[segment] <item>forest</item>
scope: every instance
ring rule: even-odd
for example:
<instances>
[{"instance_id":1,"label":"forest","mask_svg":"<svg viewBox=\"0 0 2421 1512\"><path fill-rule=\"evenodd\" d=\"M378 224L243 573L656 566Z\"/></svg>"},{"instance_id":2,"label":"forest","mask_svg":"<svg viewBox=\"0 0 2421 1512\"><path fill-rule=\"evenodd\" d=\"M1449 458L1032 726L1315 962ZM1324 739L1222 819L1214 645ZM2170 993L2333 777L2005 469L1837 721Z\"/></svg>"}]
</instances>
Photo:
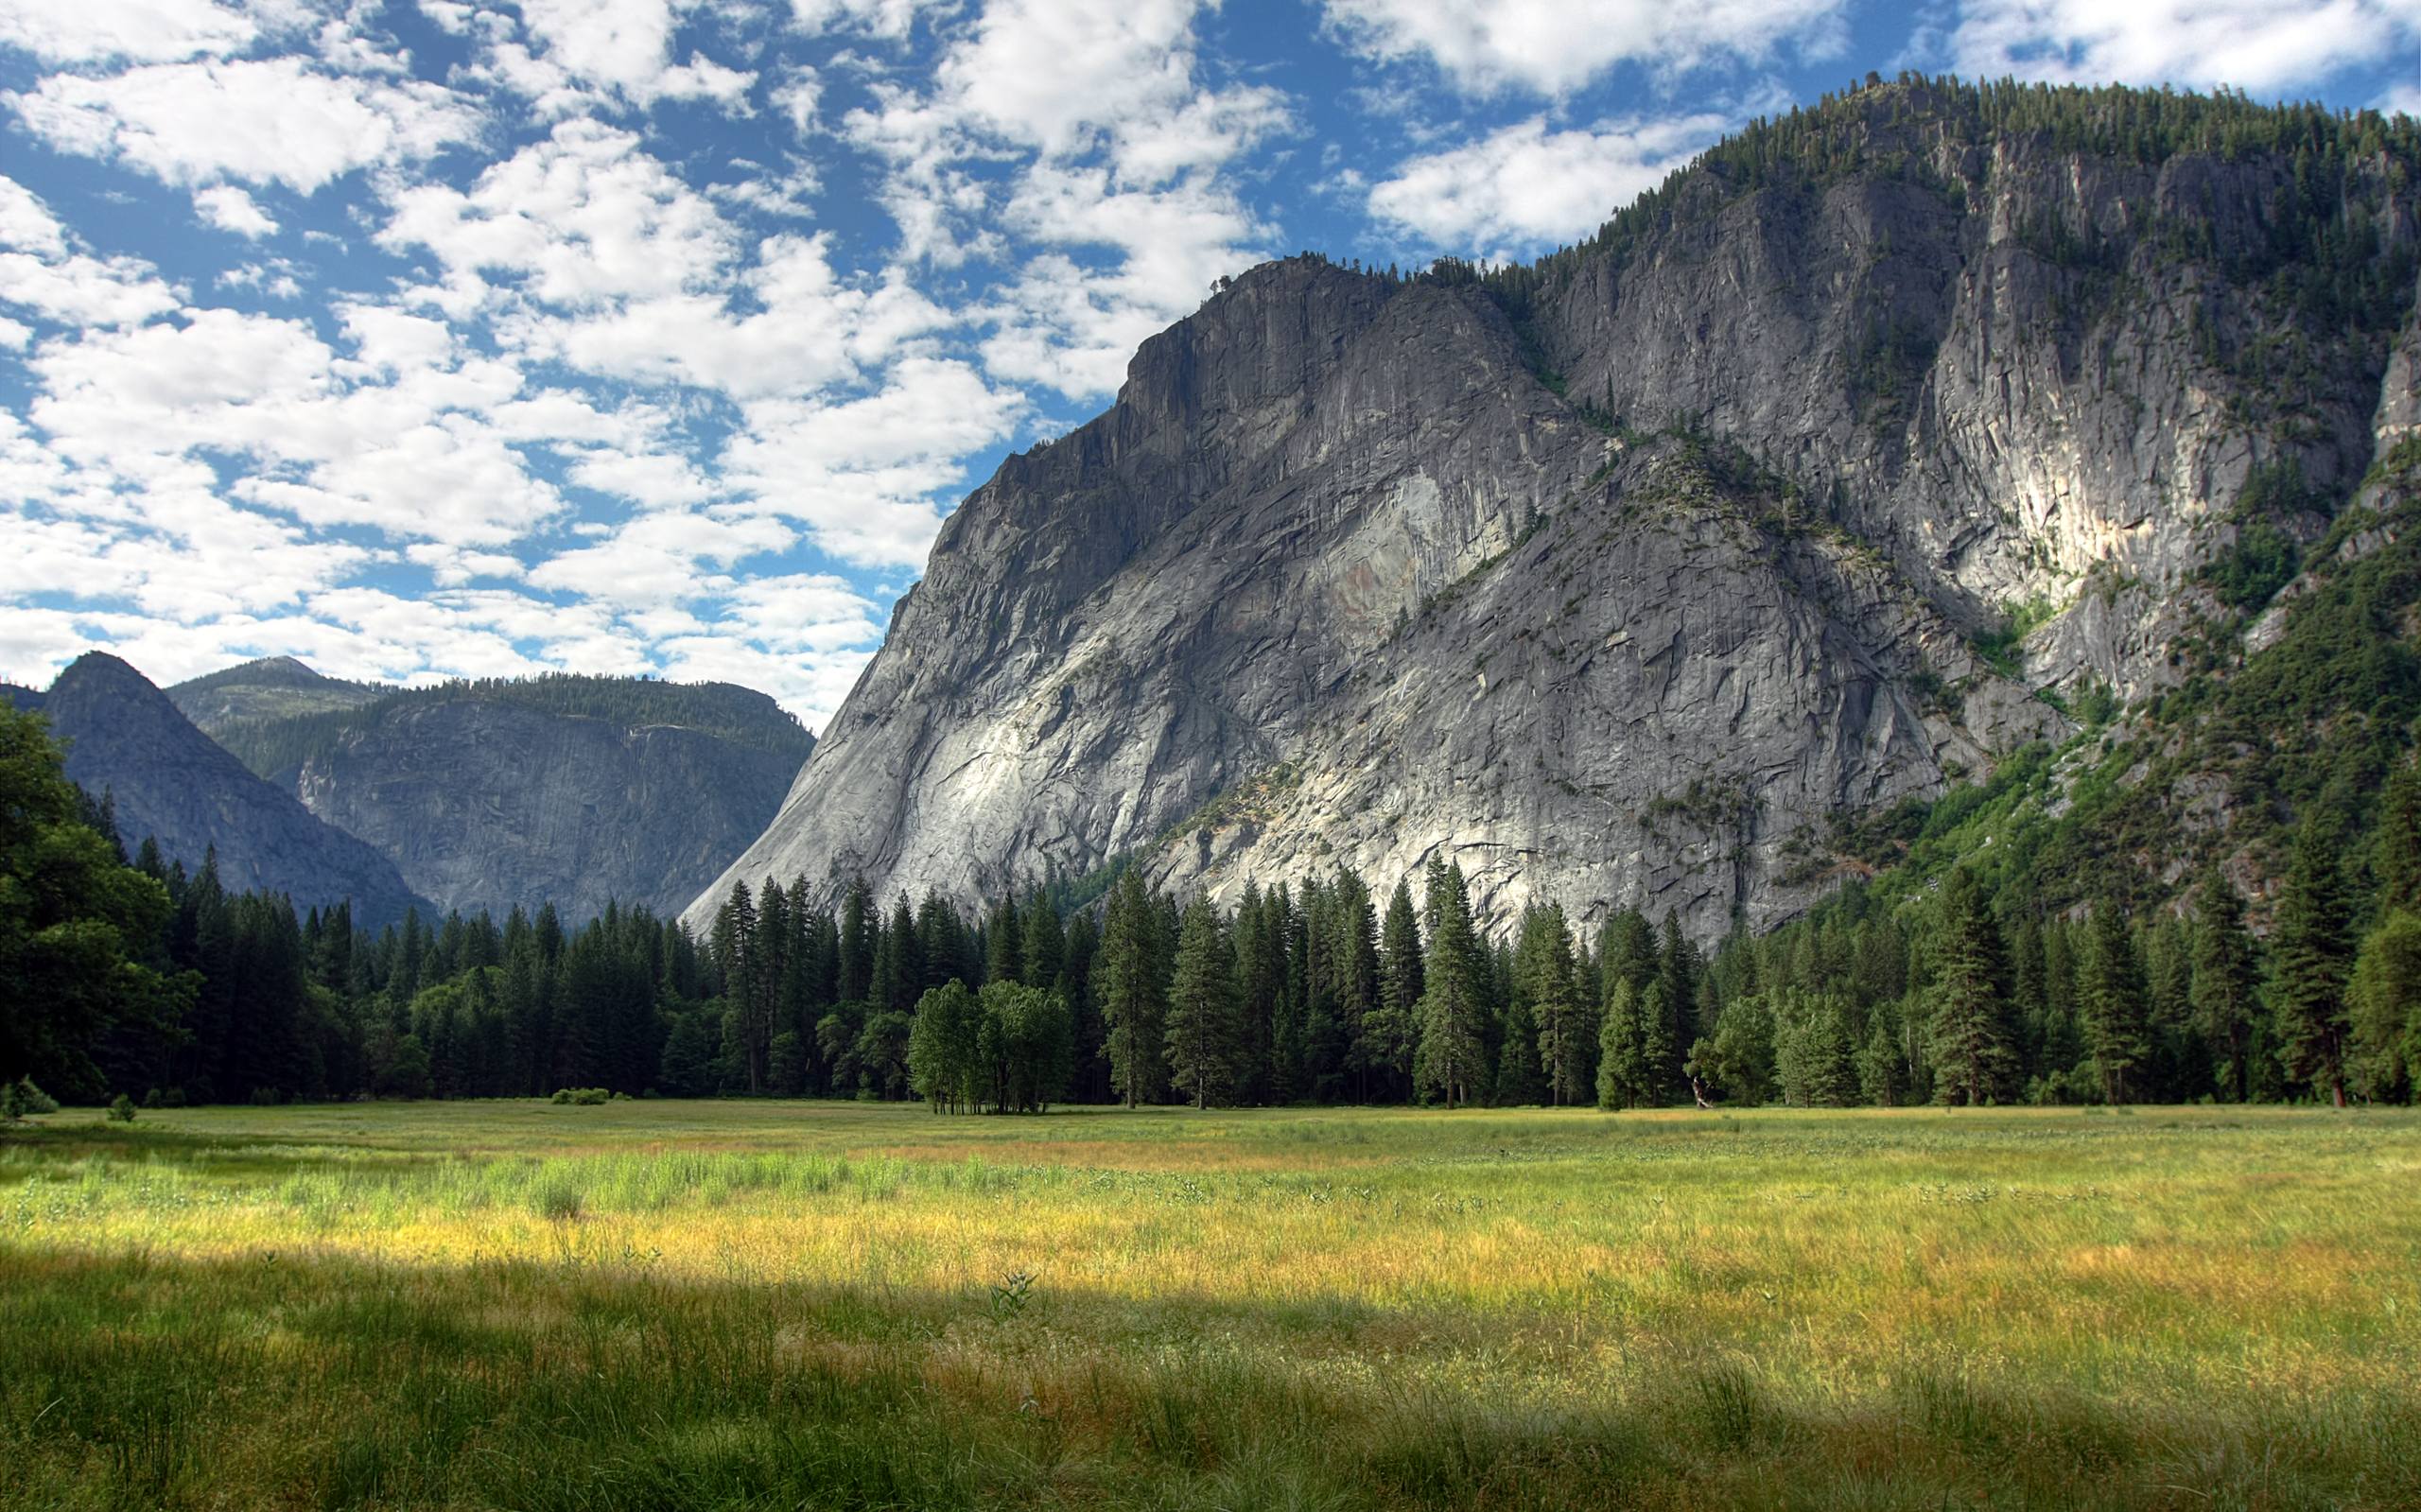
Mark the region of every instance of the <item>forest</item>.
<instances>
[{"instance_id":1,"label":"forest","mask_svg":"<svg viewBox=\"0 0 2421 1512\"><path fill-rule=\"evenodd\" d=\"M1056 1104L1566 1105L2012 1104L2409 1100L2421 1042L2421 771L2399 766L2360 846L2318 807L2303 826L2262 938L2229 878L2210 867L2169 907L2134 908L2116 894L2073 908L2012 909L2022 890L1960 864L1897 908L1870 883L1850 884L1804 920L1757 939L1738 931L1708 947L1634 907L1585 929L1554 905L1529 907L1491 940L1457 867L1437 861L1381 897L1354 872L1245 894L1232 909L1149 890L1135 870L1071 915L1041 887L970 917L937 895L881 903L860 882L827 911L802 882L737 889L705 939L635 909L567 928L552 912L406 921L371 935L343 908L298 912L283 896L230 893L208 861L190 875L146 842L128 856L106 808L67 783L38 716L0 713L6 891L0 894L0 1079L74 1101L167 1104L368 1097L504 1098L591 1087L626 1095L921 1099L942 1109L1036 1111Z\"/></svg>"}]
</instances>

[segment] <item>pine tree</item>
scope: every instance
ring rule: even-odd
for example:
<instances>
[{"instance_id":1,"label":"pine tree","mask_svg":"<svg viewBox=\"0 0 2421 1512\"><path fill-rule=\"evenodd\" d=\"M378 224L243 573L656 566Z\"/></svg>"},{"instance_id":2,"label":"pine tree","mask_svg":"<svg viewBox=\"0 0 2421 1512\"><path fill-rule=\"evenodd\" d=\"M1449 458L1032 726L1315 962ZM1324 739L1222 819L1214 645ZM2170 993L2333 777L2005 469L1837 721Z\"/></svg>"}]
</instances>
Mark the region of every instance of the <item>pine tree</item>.
<instances>
[{"instance_id":1,"label":"pine tree","mask_svg":"<svg viewBox=\"0 0 2421 1512\"><path fill-rule=\"evenodd\" d=\"M2004 1089L2015 1063L2008 1027L2000 933L1974 874L1959 866L1943 881L1938 927L1937 973L1933 987L1929 1046L1935 1069L1937 1098L1950 1104L1983 1105Z\"/></svg>"},{"instance_id":2,"label":"pine tree","mask_svg":"<svg viewBox=\"0 0 2421 1512\"><path fill-rule=\"evenodd\" d=\"M1023 923L1013 900L1003 897L986 914L983 930L985 951L984 977L985 982L1023 982Z\"/></svg>"},{"instance_id":3,"label":"pine tree","mask_svg":"<svg viewBox=\"0 0 2421 1512\"><path fill-rule=\"evenodd\" d=\"M1019 944L1019 979L1027 985L1042 991L1057 989L1065 953L1065 932L1056 910L1051 905L1040 889L1032 891L1022 915Z\"/></svg>"},{"instance_id":4,"label":"pine tree","mask_svg":"<svg viewBox=\"0 0 2421 1512\"><path fill-rule=\"evenodd\" d=\"M1576 977L1570 928L1559 904L1525 910L1516 958L1520 990L1536 1017L1537 1051L1543 1072L1543 1092L1550 1105L1578 1104L1590 1095L1594 1076L1594 1023L1584 1010Z\"/></svg>"},{"instance_id":5,"label":"pine tree","mask_svg":"<svg viewBox=\"0 0 2421 1512\"><path fill-rule=\"evenodd\" d=\"M2412 1092L2416 1064L2421 1066L2421 915L2400 908L2388 913L2364 938L2355 963L2349 986L2354 1086L2364 1095L2376 1099L2400 1098Z\"/></svg>"},{"instance_id":6,"label":"pine tree","mask_svg":"<svg viewBox=\"0 0 2421 1512\"><path fill-rule=\"evenodd\" d=\"M2352 965L2351 911L2340 857L2341 840L2335 824L2317 812L2303 824L2276 913L2273 938L2273 977L2271 997L2280 1038L2279 1057L2289 1075L2316 1093L2325 1091L2337 1106L2344 1106L2346 1056L2350 1027L2345 993Z\"/></svg>"},{"instance_id":7,"label":"pine tree","mask_svg":"<svg viewBox=\"0 0 2421 1512\"><path fill-rule=\"evenodd\" d=\"M1366 1028L1373 1068L1384 1068L1382 1094L1400 1098L1409 1092L1412 1056L1418 1038L1418 1006L1425 989L1421 941L1408 885L1400 879L1385 911L1381 941L1381 1010Z\"/></svg>"},{"instance_id":8,"label":"pine tree","mask_svg":"<svg viewBox=\"0 0 2421 1512\"><path fill-rule=\"evenodd\" d=\"M1166 1054L1174 1086L1192 1096L1197 1110L1228 1096L1234 1084L1242 1056L1236 1001L1236 967L1232 941L1216 909L1207 898L1197 897L1183 915L1166 1014Z\"/></svg>"},{"instance_id":9,"label":"pine tree","mask_svg":"<svg viewBox=\"0 0 2421 1512\"><path fill-rule=\"evenodd\" d=\"M2100 1080L2105 1102L2114 1105L2126 1102L2131 1079L2149 1054L2148 1008L2145 976L2123 911L2115 898L2105 897L2093 909L2081 986L2086 1044Z\"/></svg>"},{"instance_id":10,"label":"pine tree","mask_svg":"<svg viewBox=\"0 0 2421 1512\"><path fill-rule=\"evenodd\" d=\"M1836 993L1785 989L1776 1012L1776 1073L1786 1102L1795 1106L1834 1107L1850 1105L1857 1100L1858 1084L1847 1002Z\"/></svg>"},{"instance_id":11,"label":"pine tree","mask_svg":"<svg viewBox=\"0 0 2421 1512\"><path fill-rule=\"evenodd\" d=\"M1480 1024L1487 1011L1484 959L1471 922L1466 886L1459 868L1433 860L1428 875L1429 947L1423 965L1425 991L1419 1006L1420 1039L1415 1061L1415 1078L1420 1091L1440 1095L1449 1108L1473 1100L1484 1068L1485 1046Z\"/></svg>"},{"instance_id":12,"label":"pine tree","mask_svg":"<svg viewBox=\"0 0 2421 1512\"><path fill-rule=\"evenodd\" d=\"M1547 1098L1547 1084L1540 1055L1537 1018L1527 999L1517 993L1508 999L1503 1019L1498 1063L1493 1090L1493 1104L1500 1106L1520 1106L1544 1104Z\"/></svg>"},{"instance_id":13,"label":"pine tree","mask_svg":"<svg viewBox=\"0 0 2421 1512\"><path fill-rule=\"evenodd\" d=\"M1164 995L1160 963L1158 913L1138 875L1130 870L1114 886L1108 897L1098 971L1106 1054L1110 1064L1112 1091L1130 1107L1158 1100L1165 1060Z\"/></svg>"},{"instance_id":14,"label":"pine tree","mask_svg":"<svg viewBox=\"0 0 2421 1512\"><path fill-rule=\"evenodd\" d=\"M1374 1024L1382 1036L1385 1032L1376 917L1367 886L1357 873L1345 867L1329 892L1329 939L1324 960L1331 976L1332 999L1342 1035L1341 1065L1351 1079L1355 1102L1368 1103L1374 1079L1385 1078L1385 1055L1382 1041L1373 1039Z\"/></svg>"},{"instance_id":15,"label":"pine tree","mask_svg":"<svg viewBox=\"0 0 2421 1512\"><path fill-rule=\"evenodd\" d=\"M2385 789L2377 828L2375 870L2379 885L2378 903L2383 912L2399 910L2421 913L2421 766L2410 760L2400 764Z\"/></svg>"},{"instance_id":16,"label":"pine tree","mask_svg":"<svg viewBox=\"0 0 2421 1512\"><path fill-rule=\"evenodd\" d=\"M853 877L844 895L839 925L836 990L840 1000L856 1003L866 1002L871 986L880 923L870 887L862 877Z\"/></svg>"},{"instance_id":17,"label":"pine tree","mask_svg":"<svg viewBox=\"0 0 2421 1512\"><path fill-rule=\"evenodd\" d=\"M1643 992L1628 975L1615 974L1602 1020L1597 1086L1599 1107L1611 1109L1637 1107L1651 1098L1656 1075L1647 1026L1663 1013L1662 982L1651 977Z\"/></svg>"}]
</instances>

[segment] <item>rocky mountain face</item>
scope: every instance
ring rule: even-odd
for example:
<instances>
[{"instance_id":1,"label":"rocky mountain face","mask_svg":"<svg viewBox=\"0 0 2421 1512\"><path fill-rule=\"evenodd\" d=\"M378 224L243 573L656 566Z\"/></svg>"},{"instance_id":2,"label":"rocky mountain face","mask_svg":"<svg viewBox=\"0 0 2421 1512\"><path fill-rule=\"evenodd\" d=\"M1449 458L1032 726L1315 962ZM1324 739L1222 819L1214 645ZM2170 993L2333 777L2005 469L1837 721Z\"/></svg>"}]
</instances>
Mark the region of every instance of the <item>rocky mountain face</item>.
<instances>
[{"instance_id":1,"label":"rocky mountain face","mask_svg":"<svg viewBox=\"0 0 2421 1512\"><path fill-rule=\"evenodd\" d=\"M391 687L327 677L293 657L280 656L252 661L167 687L167 696L187 718L213 739L240 724L356 708L396 690Z\"/></svg>"},{"instance_id":2,"label":"rocky mountain face","mask_svg":"<svg viewBox=\"0 0 2421 1512\"><path fill-rule=\"evenodd\" d=\"M364 841L392 860L413 889L444 908L496 914L552 902L568 923L588 919L613 902L673 913L724 869L774 816L813 742L797 721L763 695L726 685L675 685L623 678L551 678L385 691L372 701L305 715L224 721L219 737L253 768L296 796L315 816ZM232 698L225 686L201 695L217 704Z\"/></svg>"},{"instance_id":3,"label":"rocky mountain face","mask_svg":"<svg viewBox=\"0 0 2421 1512\"><path fill-rule=\"evenodd\" d=\"M2139 698L2174 680L2178 638L2221 615L2206 571L2255 522L2314 540L2381 448L2413 426L2416 362L2414 131L2187 97L1884 85L1726 144L1578 247L1530 269L1392 279L1303 258L1258 268L1139 351L1114 407L1077 432L1009 461L948 520L919 583L773 824L688 914L702 926L734 880L802 876L827 899L854 873L890 891L967 897L1127 861L1161 884L1220 895L1351 864L1383 890L1438 854L1458 860L1497 929L1535 896L1591 921L1626 903L1680 914L1700 935L1790 917L1838 878L1837 825L1984 771L2023 743L2064 733L2077 697Z\"/></svg>"},{"instance_id":4,"label":"rocky mountain face","mask_svg":"<svg viewBox=\"0 0 2421 1512\"><path fill-rule=\"evenodd\" d=\"M415 903L426 909L389 860L361 841L314 816L294 796L260 779L192 723L163 692L118 657L93 652L73 662L43 695L8 690L16 703L40 708L67 745L66 774L89 792L111 800L119 831L130 850L152 838L165 858L196 870L214 847L220 878L232 891L268 890L290 895L299 909L352 900L355 921L370 929L399 920Z\"/></svg>"}]
</instances>

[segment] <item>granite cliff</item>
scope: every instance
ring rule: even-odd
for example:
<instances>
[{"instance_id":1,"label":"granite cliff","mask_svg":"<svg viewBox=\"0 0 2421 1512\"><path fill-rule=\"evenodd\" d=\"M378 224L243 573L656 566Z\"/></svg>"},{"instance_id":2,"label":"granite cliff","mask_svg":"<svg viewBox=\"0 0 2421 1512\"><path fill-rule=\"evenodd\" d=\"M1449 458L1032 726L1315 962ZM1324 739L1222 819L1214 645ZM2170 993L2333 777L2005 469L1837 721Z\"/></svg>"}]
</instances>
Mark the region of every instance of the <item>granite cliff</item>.
<instances>
[{"instance_id":1,"label":"granite cliff","mask_svg":"<svg viewBox=\"0 0 2421 1512\"><path fill-rule=\"evenodd\" d=\"M165 859L197 870L213 850L221 880L233 891L265 890L287 894L300 910L351 899L356 923L374 929L401 919L409 908L428 906L406 883L392 861L365 843L314 816L293 794L262 780L194 725L161 690L120 658L90 652L62 670L45 694L9 689L15 703L41 710L67 747L66 776L113 807L116 827L131 852L148 838L156 842Z\"/></svg>"},{"instance_id":2,"label":"granite cliff","mask_svg":"<svg viewBox=\"0 0 2421 1512\"><path fill-rule=\"evenodd\" d=\"M175 689L179 697L207 708L293 710L219 719L215 734L254 771L295 796L314 814L389 857L413 889L444 909L502 914L552 902L568 922L593 917L613 902L673 913L717 875L769 822L813 743L798 721L763 695L727 685L679 685L627 678L555 677L367 690L275 661L251 664Z\"/></svg>"},{"instance_id":3,"label":"granite cliff","mask_svg":"<svg viewBox=\"0 0 2421 1512\"><path fill-rule=\"evenodd\" d=\"M825 898L853 874L891 891L966 897L1126 863L1178 890L1235 891L1350 863L1382 889L1438 853L1460 860L1498 927L1528 897L1555 898L1586 921L1633 902L1708 932L1790 917L1832 882L1840 823L1980 772L2033 739L2064 733L2078 698L2138 700L2176 681L2181 639L2230 622L2210 574L2253 528L2313 542L2413 412L2417 144L2412 123L2257 108L2238 99L1907 82L1870 88L1725 143L1581 245L1527 269L1441 267L1409 281L1303 257L1253 269L1141 349L1113 408L1074 433L1010 460L947 521L920 582L769 828L690 909L701 926L734 880L801 876Z\"/></svg>"}]
</instances>

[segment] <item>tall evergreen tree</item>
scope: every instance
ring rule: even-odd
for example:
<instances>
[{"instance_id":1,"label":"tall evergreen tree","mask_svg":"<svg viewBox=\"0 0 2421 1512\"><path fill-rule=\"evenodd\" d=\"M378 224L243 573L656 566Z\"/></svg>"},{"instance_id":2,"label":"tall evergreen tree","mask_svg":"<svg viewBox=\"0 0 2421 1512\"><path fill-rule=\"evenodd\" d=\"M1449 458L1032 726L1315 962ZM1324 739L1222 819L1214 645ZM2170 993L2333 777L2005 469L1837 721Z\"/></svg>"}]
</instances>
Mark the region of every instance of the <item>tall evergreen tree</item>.
<instances>
[{"instance_id":1,"label":"tall evergreen tree","mask_svg":"<svg viewBox=\"0 0 2421 1512\"><path fill-rule=\"evenodd\" d=\"M844 895L838 925L836 987L839 1000L862 1004L868 998L872 983L876 950L879 945L880 920L872 891L862 877L853 877Z\"/></svg>"},{"instance_id":2,"label":"tall evergreen tree","mask_svg":"<svg viewBox=\"0 0 2421 1512\"><path fill-rule=\"evenodd\" d=\"M1995 1099L2005 1088L2015 1063L2009 1028L2001 936L1986 898L1973 873L1963 866L1954 869L1942 887L1929 1038L1938 1099L1952 1104L1980 1105Z\"/></svg>"},{"instance_id":3,"label":"tall evergreen tree","mask_svg":"<svg viewBox=\"0 0 2421 1512\"><path fill-rule=\"evenodd\" d=\"M2127 1102L2132 1078L2150 1054L2148 996L2144 972L2123 910L2115 897L2105 897L2093 909L2081 984L2086 1044L2101 1085L2104 1101L2114 1105Z\"/></svg>"},{"instance_id":4,"label":"tall evergreen tree","mask_svg":"<svg viewBox=\"0 0 2421 1512\"><path fill-rule=\"evenodd\" d=\"M2294 1081L2343 1106L2350 1018L2345 996L2354 958L2350 904L2341 859L2342 838L2334 821L2316 811L2302 825L2275 916L2273 937L2273 982L2270 999L2276 1018L2281 1064Z\"/></svg>"},{"instance_id":5,"label":"tall evergreen tree","mask_svg":"<svg viewBox=\"0 0 2421 1512\"><path fill-rule=\"evenodd\" d=\"M1242 1058L1236 996L1236 966L1232 942L1216 908L1205 897L1197 897L1183 915L1166 1011L1166 1054L1174 1086L1190 1095L1198 1110L1226 1098L1233 1087Z\"/></svg>"},{"instance_id":6,"label":"tall evergreen tree","mask_svg":"<svg viewBox=\"0 0 2421 1512\"><path fill-rule=\"evenodd\" d=\"M1537 1024L1537 1052L1542 1067L1544 1097L1551 1105L1574 1105L1588 1100L1594 1089L1595 1017L1586 1012L1576 979L1570 929L1559 904L1525 910L1516 954L1520 992L1531 1008Z\"/></svg>"},{"instance_id":7,"label":"tall evergreen tree","mask_svg":"<svg viewBox=\"0 0 2421 1512\"><path fill-rule=\"evenodd\" d=\"M1420 1091L1439 1095L1450 1108L1474 1099L1486 1066L1481 1022L1488 1011L1486 976L1481 948L1470 918L1467 889L1459 868L1433 859L1428 873L1429 946L1423 965L1425 992L1419 1007L1420 1037L1414 1074Z\"/></svg>"},{"instance_id":8,"label":"tall evergreen tree","mask_svg":"<svg viewBox=\"0 0 2421 1512\"><path fill-rule=\"evenodd\" d=\"M1129 1107L1156 1101L1164 1083L1165 1010L1157 910L1136 873L1128 870L1114 885L1108 898L1096 974L1113 1092Z\"/></svg>"},{"instance_id":9,"label":"tall evergreen tree","mask_svg":"<svg viewBox=\"0 0 2421 1512\"><path fill-rule=\"evenodd\" d=\"M1608 974L1611 986L1601 1021L1597 1088L1599 1107L1609 1109L1637 1107L1652 1100L1658 1073L1646 1027L1666 1012L1660 999L1665 988L1652 974L1643 991L1631 976L1617 972Z\"/></svg>"}]
</instances>

